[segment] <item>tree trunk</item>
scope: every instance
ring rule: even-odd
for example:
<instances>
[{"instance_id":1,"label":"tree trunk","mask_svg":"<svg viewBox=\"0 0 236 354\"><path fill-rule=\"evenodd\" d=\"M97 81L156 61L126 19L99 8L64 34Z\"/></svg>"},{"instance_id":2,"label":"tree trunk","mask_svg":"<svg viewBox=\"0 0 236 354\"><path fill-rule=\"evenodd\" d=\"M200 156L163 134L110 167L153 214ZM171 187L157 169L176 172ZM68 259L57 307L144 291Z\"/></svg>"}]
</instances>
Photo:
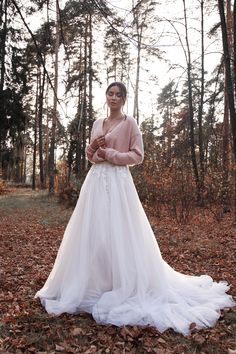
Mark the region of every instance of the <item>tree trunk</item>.
<instances>
[{"instance_id":1,"label":"tree trunk","mask_svg":"<svg viewBox=\"0 0 236 354\"><path fill-rule=\"evenodd\" d=\"M202 119L203 113L204 96L205 86L205 80L204 73L205 75L204 50L204 0L201 0L201 81L200 98L200 102L199 107L198 116L199 144L199 153L200 175L200 186L201 192L204 190L204 177L205 173L204 164L204 158L203 137ZM202 197L203 193L201 193L201 197Z\"/></svg>"},{"instance_id":2,"label":"tree trunk","mask_svg":"<svg viewBox=\"0 0 236 354\"><path fill-rule=\"evenodd\" d=\"M236 224L236 113L234 109L234 114L232 117L231 122L231 126L233 138L234 156L234 213L234 220ZM236 45L236 0L234 1L233 16L233 34L234 46L233 61L234 81L234 96L236 92Z\"/></svg>"},{"instance_id":3,"label":"tree trunk","mask_svg":"<svg viewBox=\"0 0 236 354\"><path fill-rule=\"evenodd\" d=\"M75 165L75 173L78 178L79 176L79 175L81 167L81 133L80 133L83 111L83 102L84 104L83 98L83 94L81 85L79 85L78 101L77 116L78 121L75 134L76 136L76 146ZM82 56L82 45L83 47L82 40L80 42L80 64L79 66L81 69L83 61Z\"/></svg>"},{"instance_id":4,"label":"tree trunk","mask_svg":"<svg viewBox=\"0 0 236 354\"><path fill-rule=\"evenodd\" d=\"M3 90L4 86L5 78L5 64L6 46L7 27L7 20L8 22L7 15L7 0L5 0L4 7L4 11L5 15L3 29L1 35L1 45L0 49L1 67L0 86L0 97L2 97ZM1 22L2 20L2 15L1 17Z\"/></svg>"},{"instance_id":5,"label":"tree trunk","mask_svg":"<svg viewBox=\"0 0 236 354\"><path fill-rule=\"evenodd\" d=\"M234 159L236 163L236 114L235 107L234 92L234 88L231 70L230 54L229 49L226 23L224 9L224 0L218 0L220 16L221 20L222 38L224 54L225 67L226 73L226 77L227 93L230 115L230 119L233 141L233 147ZM236 25L235 21L236 17L236 0L234 6L234 26ZM236 44L236 31L234 27L234 47ZM236 62L236 52L234 52L234 58L233 62L235 68Z\"/></svg>"},{"instance_id":6,"label":"tree trunk","mask_svg":"<svg viewBox=\"0 0 236 354\"><path fill-rule=\"evenodd\" d=\"M27 165L27 146L24 146L24 152L23 157L24 161L23 162L22 175L22 179L23 183L26 183L26 179Z\"/></svg>"},{"instance_id":7,"label":"tree trunk","mask_svg":"<svg viewBox=\"0 0 236 354\"><path fill-rule=\"evenodd\" d=\"M50 195L54 194L54 189L55 169L55 150L56 146L55 142L56 138L56 132L57 110L57 104L58 82L58 64L59 42L59 7L58 0L56 0L56 23L55 44L55 54L54 75L54 88L53 109L52 125L51 132L51 140L49 158L49 195Z\"/></svg>"},{"instance_id":8,"label":"tree trunk","mask_svg":"<svg viewBox=\"0 0 236 354\"><path fill-rule=\"evenodd\" d=\"M229 109L227 95L226 72L225 70L224 97L224 117L223 121L222 154L222 169L223 167L222 180L223 180L222 184L223 194L222 192L223 211L227 212L230 208L230 177L229 173L230 167L230 138L229 115ZM233 28L232 17L231 4L231 0L227 0L226 8L227 18L226 23L227 21L227 31L229 46L229 52L232 53L233 47Z\"/></svg>"},{"instance_id":9,"label":"tree trunk","mask_svg":"<svg viewBox=\"0 0 236 354\"><path fill-rule=\"evenodd\" d=\"M45 84L46 74L44 67L43 69L43 73L42 84L40 84L39 102L38 117L38 123L39 143L39 156L40 176L40 184L41 188L45 188L45 181L44 170L43 151L43 134L42 129L43 113L44 93Z\"/></svg>"},{"instance_id":10,"label":"tree trunk","mask_svg":"<svg viewBox=\"0 0 236 354\"><path fill-rule=\"evenodd\" d=\"M172 89L170 89L169 95L169 102L167 105L167 124L166 131L167 141L166 160L166 165L169 166L171 165L172 155L172 138L173 134L172 129L172 103L171 105L172 99Z\"/></svg>"},{"instance_id":11,"label":"tree trunk","mask_svg":"<svg viewBox=\"0 0 236 354\"><path fill-rule=\"evenodd\" d=\"M21 181L20 177L21 175L21 147L22 149L21 142L21 137L22 136L18 135L16 140L15 149L15 175L14 180L16 183L20 183Z\"/></svg>"},{"instance_id":12,"label":"tree trunk","mask_svg":"<svg viewBox=\"0 0 236 354\"><path fill-rule=\"evenodd\" d=\"M33 162L32 181L32 189L35 190L36 186L36 168L37 150L37 137L38 119L38 105L39 87L39 70L38 68L37 78L36 95L35 107L35 111L34 130L34 136L33 155Z\"/></svg>"},{"instance_id":13,"label":"tree trunk","mask_svg":"<svg viewBox=\"0 0 236 354\"><path fill-rule=\"evenodd\" d=\"M48 163L49 179L49 195L50 195L54 194L54 190L55 168L55 150L56 146L55 142L56 138L56 131L57 109L57 103L58 81L58 62L59 40L59 32L58 11L58 7L56 3L57 18L56 23L56 36L55 53L54 74L54 90L53 109L52 126L51 130L51 134L50 147Z\"/></svg>"},{"instance_id":14,"label":"tree trunk","mask_svg":"<svg viewBox=\"0 0 236 354\"><path fill-rule=\"evenodd\" d=\"M86 19L85 35L84 52L84 82L83 99L84 103L82 113L83 111L82 123L81 130L82 130L81 134L82 138L81 155L81 176L83 175L86 169L86 152L85 154L86 146L86 138L87 118L87 82L88 62L88 46L89 40L88 42L89 23L88 16Z\"/></svg>"},{"instance_id":15,"label":"tree trunk","mask_svg":"<svg viewBox=\"0 0 236 354\"><path fill-rule=\"evenodd\" d=\"M229 47L227 29L224 8L224 0L218 0L218 5L219 9L221 26L222 32L222 39L224 55L225 69L226 74L227 96L229 108L231 129L232 133L233 143L233 148L234 166L236 163L236 120L235 101L234 97L235 93L235 82L233 85L233 75L231 71L231 63ZM233 68L233 72L235 72L236 60L236 0L235 0L234 5L234 28L233 32L234 42ZM236 223L236 170L234 167L234 196L235 218Z\"/></svg>"},{"instance_id":16,"label":"tree trunk","mask_svg":"<svg viewBox=\"0 0 236 354\"><path fill-rule=\"evenodd\" d=\"M45 162L44 167L45 185L47 185L48 174L49 156L49 112L48 97L48 93L49 89L48 85L48 81L47 80L46 97L46 104L45 102L47 112L46 115L46 132L45 150Z\"/></svg>"},{"instance_id":17,"label":"tree trunk","mask_svg":"<svg viewBox=\"0 0 236 354\"><path fill-rule=\"evenodd\" d=\"M140 72L140 68L141 50L141 40L138 40L138 49L137 56L136 73L136 78L134 96L134 100L133 115L135 119L136 117L137 123L138 125L139 123L139 101L138 103L139 97L139 88Z\"/></svg>"},{"instance_id":18,"label":"tree trunk","mask_svg":"<svg viewBox=\"0 0 236 354\"><path fill-rule=\"evenodd\" d=\"M226 89L226 85L225 84L224 93L224 115L223 126L222 147L222 167L223 171L222 176L222 183L223 193L222 197L223 207L223 211L228 211L230 207L230 189L229 178L230 156L230 139L229 118L229 111L227 95Z\"/></svg>"},{"instance_id":19,"label":"tree trunk","mask_svg":"<svg viewBox=\"0 0 236 354\"><path fill-rule=\"evenodd\" d=\"M189 113L190 135L190 139L191 157L193 168L195 179L197 191L197 198L200 203L201 201L201 187L198 170L196 155L195 150L194 124L194 116L193 103L192 82L192 75L191 56L188 39L188 28L187 24L186 7L185 0L183 0L184 9L185 29L186 36L187 56L187 66L188 88L188 95Z\"/></svg>"},{"instance_id":20,"label":"tree trunk","mask_svg":"<svg viewBox=\"0 0 236 354\"><path fill-rule=\"evenodd\" d=\"M93 89L92 85L93 81L93 76L92 57L92 44L93 40L92 23L92 16L90 13L89 20L89 67L88 71L89 75L88 79L89 83L88 103L88 127L89 125L88 135L90 138L93 122L93 104L92 106L93 94L92 89Z\"/></svg>"}]
</instances>

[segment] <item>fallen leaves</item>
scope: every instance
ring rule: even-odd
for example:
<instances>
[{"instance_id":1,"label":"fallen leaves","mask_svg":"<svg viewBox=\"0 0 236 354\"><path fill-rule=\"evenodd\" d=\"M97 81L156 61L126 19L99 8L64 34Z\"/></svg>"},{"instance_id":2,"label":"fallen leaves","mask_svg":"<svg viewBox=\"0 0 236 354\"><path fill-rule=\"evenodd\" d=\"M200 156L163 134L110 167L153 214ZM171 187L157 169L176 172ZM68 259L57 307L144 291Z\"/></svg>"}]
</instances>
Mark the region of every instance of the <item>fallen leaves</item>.
<instances>
[{"instance_id":1,"label":"fallen leaves","mask_svg":"<svg viewBox=\"0 0 236 354\"><path fill-rule=\"evenodd\" d=\"M86 330L87 329L83 329L79 327L76 327L72 329L71 332L73 336L75 336L84 335Z\"/></svg>"},{"instance_id":2,"label":"fallen leaves","mask_svg":"<svg viewBox=\"0 0 236 354\"><path fill-rule=\"evenodd\" d=\"M34 298L35 293L44 283L52 266L66 225L72 211L58 204L54 199L50 200L41 193L34 193L30 190L18 189L7 192L8 194L0 197L0 255L1 259L0 280L0 354L11 353L35 353L39 354L58 353L95 353L102 354L106 353L119 354L128 353L183 354L197 353L206 354L236 354L235 338L236 328L236 309L225 311L214 328L198 331L194 322L190 327L193 333L186 338L170 330L162 334L153 327L126 326L119 328L111 325L105 326L97 324L89 314L81 314L77 316L66 315L56 316L49 316L42 307L39 300ZM219 280L224 279L231 282L233 291L236 287L236 271L235 256L236 252L235 231L228 216L220 223L216 224L213 219L205 215L204 220L198 215L191 224L183 225L175 224L171 218L159 220L151 218L152 224L157 233L157 237L164 259L177 270L189 274L208 274Z\"/></svg>"},{"instance_id":3,"label":"fallen leaves","mask_svg":"<svg viewBox=\"0 0 236 354\"><path fill-rule=\"evenodd\" d=\"M206 339L204 338L205 337L199 334L194 334L192 337L193 341L199 346L200 346L204 345L202 344L205 343Z\"/></svg>"}]
</instances>

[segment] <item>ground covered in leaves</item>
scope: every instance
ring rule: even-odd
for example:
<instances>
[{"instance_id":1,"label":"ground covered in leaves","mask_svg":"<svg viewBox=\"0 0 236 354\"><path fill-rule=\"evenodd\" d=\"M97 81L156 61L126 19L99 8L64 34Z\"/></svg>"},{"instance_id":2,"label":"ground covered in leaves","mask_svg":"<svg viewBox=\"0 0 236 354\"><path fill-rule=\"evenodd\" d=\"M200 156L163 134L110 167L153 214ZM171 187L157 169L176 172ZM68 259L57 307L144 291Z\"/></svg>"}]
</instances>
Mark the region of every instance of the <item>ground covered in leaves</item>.
<instances>
[{"instance_id":1,"label":"ground covered in leaves","mask_svg":"<svg viewBox=\"0 0 236 354\"><path fill-rule=\"evenodd\" d=\"M57 317L48 315L41 306L38 299L34 299L34 294L43 284L52 266L66 225L73 209L67 209L53 198L49 199L44 192L34 192L25 188L16 188L10 187L0 197L0 353L104 353L130 353L183 354L187 353L216 354L236 354L236 309L224 310L220 319L214 328L197 331L193 330L191 335L184 337L169 330L162 334L153 328L145 328L128 326L121 328L96 324L90 315L84 314L78 316L64 315ZM232 284L231 293L236 296L236 228L232 224L232 215L226 215L219 223L214 219L214 215L206 211L198 210L187 225L179 225L170 218L157 219L150 216L151 222L164 258L169 264L177 270L188 274L209 274L216 280L224 279Z\"/></svg>"}]
</instances>

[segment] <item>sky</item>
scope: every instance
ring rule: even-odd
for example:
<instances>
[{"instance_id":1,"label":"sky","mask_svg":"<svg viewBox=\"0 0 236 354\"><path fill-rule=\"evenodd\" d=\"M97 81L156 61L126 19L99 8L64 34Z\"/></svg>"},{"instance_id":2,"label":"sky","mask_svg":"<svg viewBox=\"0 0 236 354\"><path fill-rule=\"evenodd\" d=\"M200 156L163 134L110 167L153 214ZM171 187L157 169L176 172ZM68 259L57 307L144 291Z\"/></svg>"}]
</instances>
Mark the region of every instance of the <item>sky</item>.
<instances>
[{"instance_id":1,"label":"sky","mask_svg":"<svg viewBox=\"0 0 236 354\"><path fill-rule=\"evenodd\" d=\"M184 36L185 32L185 27L179 22L183 22L183 0L160 0L156 7L156 15L163 20L155 25L158 38L157 47L163 52L163 59L154 59L149 65L150 74L145 73L142 69L141 76L141 82L140 106L143 111L144 118L150 116L153 110L152 106L156 106L157 96L161 90L172 78L177 84L183 82L186 77L186 62L184 52L173 28L167 20L175 20L174 24L177 30ZM193 67L195 64L195 60L199 59L200 53L200 11L198 8L198 0L186 0L190 43L190 48L192 53ZM216 39L205 36L205 65L206 71L210 74L215 67L219 63L221 56L221 38ZM205 1L205 12L207 15L205 18L205 28L206 34L219 20L219 16L217 8L212 6L209 1ZM122 0L110 0L110 2L119 13L129 21L131 20L128 15L127 10L130 10L132 1ZM141 60L141 67L146 67L147 64L145 54ZM166 32L169 34L163 35L159 35ZM172 70L169 69L172 65Z\"/></svg>"},{"instance_id":2,"label":"sky","mask_svg":"<svg viewBox=\"0 0 236 354\"><path fill-rule=\"evenodd\" d=\"M158 95L163 87L173 78L177 85L186 78L185 72L186 64L183 50L172 26L167 21L176 19L175 25L179 32L184 34L184 26L179 22L183 22L183 0L160 0L156 8L156 13L162 21L155 24L155 29L159 37L156 45L163 52L163 59L153 58L150 64L146 61L151 59L143 55L141 59L141 77L139 101L142 119L149 117L155 109ZM200 13L196 8L198 0L187 0L189 21L190 41L193 62L199 57L200 43L200 37L199 33L200 25L199 21ZM221 52L221 45L219 39L215 41L211 38L206 37L206 50L207 54L205 60L206 70L210 73L220 60ZM94 92L95 96L94 101L95 110L101 115L107 114L104 109L106 82L104 77L102 86L94 85ZM126 18L127 24L132 20L128 13L132 4L132 0L109 0L110 6L114 7L122 17ZM206 18L205 28L207 32L220 19L216 9L206 7L209 14ZM72 119L76 110L72 101L68 107L64 107L63 111L59 108L61 115L65 116L65 110ZM38 14L29 20L30 28L34 31L39 27ZM128 111L127 113L132 115L133 92L130 88L128 105L124 109ZM58 0L62 8L65 4L66 0ZM102 56L101 43L99 43L100 59L102 61ZM63 97L64 91L61 84L59 94ZM159 34L169 32L164 36ZM135 56L135 48L133 47L133 53ZM170 66L176 69L170 70ZM148 73L143 69L149 69ZM165 6L168 2L169 6ZM134 83L134 75L132 79Z\"/></svg>"}]
</instances>

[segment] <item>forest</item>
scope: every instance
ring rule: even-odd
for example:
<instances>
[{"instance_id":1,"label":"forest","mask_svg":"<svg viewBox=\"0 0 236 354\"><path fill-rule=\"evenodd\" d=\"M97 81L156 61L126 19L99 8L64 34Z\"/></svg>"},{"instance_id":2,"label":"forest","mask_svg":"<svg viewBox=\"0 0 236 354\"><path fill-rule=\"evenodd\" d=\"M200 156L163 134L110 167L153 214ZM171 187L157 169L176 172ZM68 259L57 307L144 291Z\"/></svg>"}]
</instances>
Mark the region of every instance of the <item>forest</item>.
<instances>
[{"instance_id":1,"label":"forest","mask_svg":"<svg viewBox=\"0 0 236 354\"><path fill-rule=\"evenodd\" d=\"M143 136L145 156L142 164L130 167L139 196L149 219L165 259L179 271L191 274L209 274L217 280L226 280L235 288L236 163L236 0L108 0L0 0L0 268L0 349L2 353L147 353L168 354L175 353L236 354L236 309L226 311L215 328L197 331L193 327L191 336L183 338L170 331L161 334L151 328L99 326L86 314L77 318L66 315L54 318L46 315L33 297L35 293L43 284L54 261L64 229L79 195L83 181L91 166L86 157L93 121L108 114L105 102L105 89L112 81L121 81L126 85L129 95L123 111L135 118Z\"/></svg>"},{"instance_id":2,"label":"forest","mask_svg":"<svg viewBox=\"0 0 236 354\"><path fill-rule=\"evenodd\" d=\"M152 1L133 1L125 5L104 1L33 1L27 2L2 0L0 18L1 29L0 58L1 67L0 82L0 144L1 176L5 180L29 184L34 188L46 188L53 194L77 195L84 176L90 166L86 160L85 149L88 144L93 120L106 113L104 106L106 85L113 81L123 81L128 87L129 99L125 110L136 119L142 130L145 146L145 163L133 171L141 199L151 204L168 206L178 214L181 219L187 217L188 210L195 205L209 206L216 205L224 211L230 210L234 204L235 122L235 107L234 102L235 42L234 11L232 1L193 1L189 7L188 2L168 1L159 3ZM165 6L177 9L169 13L164 11Z\"/></svg>"}]
</instances>

